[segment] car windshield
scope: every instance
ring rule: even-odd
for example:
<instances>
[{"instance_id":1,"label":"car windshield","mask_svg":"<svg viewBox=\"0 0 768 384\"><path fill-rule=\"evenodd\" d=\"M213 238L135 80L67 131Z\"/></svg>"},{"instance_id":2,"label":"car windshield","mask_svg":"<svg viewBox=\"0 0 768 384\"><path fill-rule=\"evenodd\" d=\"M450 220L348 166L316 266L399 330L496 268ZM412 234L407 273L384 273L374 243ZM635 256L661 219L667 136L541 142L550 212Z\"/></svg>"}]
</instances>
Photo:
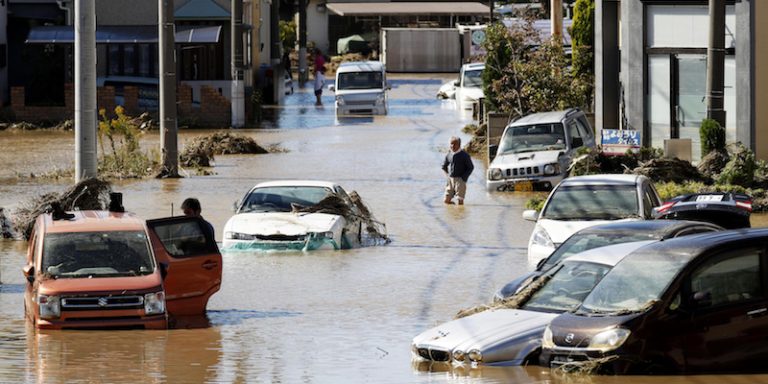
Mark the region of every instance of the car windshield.
<instances>
[{"instance_id":1,"label":"car windshield","mask_svg":"<svg viewBox=\"0 0 768 384\"><path fill-rule=\"evenodd\" d=\"M464 72L464 78L463 87L476 87L481 88L483 83L482 82L482 77L481 77L483 70L479 69L480 70L468 70Z\"/></svg>"},{"instance_id":2,"label":"car windshield","mask_svg":"<svg viewBox=\"0 0 768 384\"><path fill-rule=\"evenodd\" d=\"M563 125L560 123L551 123L549 124L538 124L510 127L505 130L504 136L500 144L498 154L504 154L519 153L549 150L561 150L566 148L566 144Z\"/></svg>"},{"instance_id":3,"label":"car windshield","mask_svg":"<svg viewBox=\"0 0 768 384\"><path fill-rule=\"evenodd\" d=\"M607 265L588 262L570 262L566 260L551 274L551 278L537 291L531 297L522 307L523 309L548 312L564 312L576 309L593 288L611 268Z\"/></svg>"},{"instance_id":4,"label":"car windshield","mask_svg":"<svg viewBox=\"0 0 768 384\"><path fill-rule=\"evenodd\" d=\"M688 261L687 257L654 252L642 252L632 254L617 264L613 269L594 289L585 300L577 312L581 314L604 314L627 313L642 311L650 304L658 300L665 289Z\"/></svg>"},{"instance_id":5,"label":"car windshield","mask_svg":"<svg viewBox=\"0 0 768 384\"><path fill-rule=\"evenodd\" d=\"M249 193L240 208L238 212L289 212L293 210L294 206L301 207L307 207L315 205L328 196L332 194L330 188L309 186L277 186L275 187L268 187L258 188Z\"/></svg>"},{"instance_id":6,"label":"car windshield","mask_svg":"<svg viewBox=\"0 0 768 384\"><path fill-rule=\"evenodd\" d=\"M338 81L337 90L343 90L368 89L383 89L383 76L382 72L377 72L369 71L367 72L344 72L338 74Z\"/></svg>"},{"instance_id":7,"label":"car windshield","mask_svg":"<svg viewBox=\"0 0 768 384\"><path fill-rule=\"evenodd\" d=\"M627 218L640 218L638 198L635 184L629 185L585 185L563 186L559 188L551 195L540 217L554 220L613 220Z\"/></svg>"},{"instance_id":8,"label":"car windshield","mask_svg":"<svg viewBox=\"0 0 768 384\"><path fill-rule=\"evenodd\" d=\"M656 240L662 237L660 233L637 231L639 232L616 232L606 231L598 233L577 233L573 235L560 245L546 260L539 270L546 270L552 267L560 261L578 253L592 249L615 244L651 240Z\"/></svg>"},{"instance_id":9,"label":"car windshield","mask_svg":"<svg viewBox=\"0 0 768 384\"><path fill-rule=\"evenodd\" d=\"M42 259L42 273L57 278L98 277L133 276L151 274L154 270L154 265L147 236L144 231L108 231L102 232L50 233L45 236Z\"/></svg>"}]
</instances>

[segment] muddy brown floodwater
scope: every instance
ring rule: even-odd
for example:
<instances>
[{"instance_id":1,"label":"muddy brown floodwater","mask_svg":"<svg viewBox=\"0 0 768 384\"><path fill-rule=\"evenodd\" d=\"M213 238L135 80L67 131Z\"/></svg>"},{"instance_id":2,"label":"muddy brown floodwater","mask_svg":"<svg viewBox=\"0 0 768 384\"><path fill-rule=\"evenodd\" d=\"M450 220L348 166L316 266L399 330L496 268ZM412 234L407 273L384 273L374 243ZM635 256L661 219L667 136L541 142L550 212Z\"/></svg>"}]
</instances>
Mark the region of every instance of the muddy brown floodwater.
<instances>
[{"instance_id":1,"label":"muddy brown floodwater","mask_svg":"<svg viewBox=\"0 0 768 384\"><path fill-rule=\"evenodd\" d=\"M336 119L331 95L324 95L324 107L314 107L312 93L306 88L289 97L285 106L271 111L273 121L264 124L267 128L240 131L263 145L279 144L289 152L247 156L217 156L211 177L190 174L184 179L117 182L115 189L124 193L124 207L148 219L176 214L183 199L193 195L201 200L204 216L214 224L220 242L223 225L232 213L232 204L257 182L274 179L305 178L335 180L349 190L357 190L376 216L387 224L391 245L338 251L271 253L225 252L222 289L209 302L208 328L161 331L76 331L40 332L27 328L23 316L24 281L21 272L26 243L0 240L0 382L54 383L105 382L372 383L741 383L768 382L768 376L624 377L562 376L540 367L445 369L411 363L410 339L426 329L451 318L458 310L488 301L495 290L528 269L525 251L533 223L522 220L521 213L528 195L484 192L484 164L479 160L469 183L466 207L447 206L442 203L443 176L440 167L450 135L460 135L469 118L455 110L452 102L435 100L438 87L453 75L392 76L389 116ZM72 132L0 132L0 206L12 210L32 195L65 189L71 181L53 182L15 177L73 165L74 142ZM210 131L183 132L180 143ZM158 146L156 133L145 138L144 146Z\"/></svg>"}]
</instances>

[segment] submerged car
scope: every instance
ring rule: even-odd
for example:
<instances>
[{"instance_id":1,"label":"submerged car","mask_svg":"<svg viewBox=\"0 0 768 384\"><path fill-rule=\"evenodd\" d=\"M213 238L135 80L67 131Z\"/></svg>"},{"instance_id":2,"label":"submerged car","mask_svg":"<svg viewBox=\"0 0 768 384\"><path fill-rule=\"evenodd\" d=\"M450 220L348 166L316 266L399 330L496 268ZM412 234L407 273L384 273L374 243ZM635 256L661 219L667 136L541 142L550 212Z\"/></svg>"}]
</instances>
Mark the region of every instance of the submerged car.
<instances>
[{"instance_id":1,"label":"submerged car","mask_svg":"<svg viewBox=\"0 0 768 384\"><path fill-rule=\"evenodd\" d=\"M562 260L579 253L595 248L629 242L648 240L664 240L681 236L707 232L719 231L725 229L717 225L705 222L680 220L642 220L640 221L626 221L612 222L585 228L575 233L565 241L550 255L538 263L534 271L523 275L507 284L494 294L494 300L499 301L513 295L543 274Z\"/></svg>"},{"instance_id":2,"label":"submerged car","mask_svg":"<svg viewBox=\"0 0 768 384\"><path fill-rule=\"evenodd\" d=\"M525 116L511 123L504 129L498 145L489 145L489 151L493 156L489 165L486 177L486 187L488 191L518 191L549 190L566 177L574 154L579 147L596 148L594 133L584 112L576 108L566 110L536 113Z\"/></svg>"},{"instance_id":3,"label":"submerged car","mask_svg":"<svg viewBox=\"0 0 768 384\"><path fill-rule=\"evenodd\" d=\"M221 287L222 259L214 239L207 236L202 219L195 217L176 217L146 221L111 204L114 209L110 211L82 211L68 212L58 209L37 218L29 242L26 264L23 269L27 281L24 299L26 318L38 329L87 329L100 328L163 329L177 316L204 315L209 298Z\"/></svg>"},{"instance_id":4,"label":"submerged car","mask_svg":"<svg viewBox=\"0 0 768 384\"><path fill-rule=\"evenodd\" d=\"M472 109L474 104L484 97L482 74L485 68L485 63L470 63L462 65L460 71L459 78L454 84L454 98L459 108L463 110L468 109Z\"/></svg>"},{"instance_id":5,"label":"submerged car","mask_svg":"<svg viewBox=\"0 0 768 384\"><path fill-rule=\"evenodd\" d=\"M662 241L633 252L616 265L592 291L575 311L561 315L554 319L544 335L541 362L545 366L577 368L586 362L590 367L598 367L597 372L617 374L668 373L713 373L766 371L765 361L768 357L768 298L766 246L768 242L768 228L724 231Z\"/></svg>"},{"instance_id":6,"label":"submerged car","mask_svg":"<svg viewBox=\"0 0 768 384\"><path fill-rule=\"evenodd\" d=\"M262 182L253 187L237 204L236 214L229 219L225 225L223 233L223 249L297 250L334 249L350 248L361 243L363 228L359 209L344 189L336 183L324 181L296 180ZM349 209L351 214L345 215L340 211L332 208L340 204ZM323 204L329 201L333 204Z\"/></svg>"},{"instance_id":7,"label":"submerged car","mask_svg":"<svg viewBox=\"0 0 768 384\"><path fill-rule=\"evenodd\" d=\"M412 342L413 358L431 361L458 364L519 365L537 361L540 350L540 340L545 327L557 314L575 309L602 277L625 255L653 241L645 241L614 245L590 250L571 257L546 273L541 279L541 285L531 289L530 295L520 299L518 309L500 308L487 310L448 322L428 330L415 337Z\"/></svg>"},{"instance_id":8,"label":"submerged car","mask_svg":"<svg viewBox=\"0 0 768 384\"><path fill-rule=\"evenodd\" d=\"M524 219L536 222L528 244L528 262L534 266L542 259L548 256L566 239L580 229L616 220L645 220L653 218L653 208L660 205L660 200L651 180L641 175L607 174L570 177L560 182L549 195L540 214L533 210L527 210L522 213Z\"/></svg>"},{"instance_id":9,"label":"submerged car","mask_svg":"<svg viewBox=\"0 0 768 384\"><path fill-rule=\"evenodd\" d=\"M749 195L729 192L710 192L708 193L697 193L678 196L673 198L654 209L654 218L661 218L695 220L713 222L727 229L747 228L751 226L750 219L752 208L752 199Z\"/></svg>"}]
</instances>

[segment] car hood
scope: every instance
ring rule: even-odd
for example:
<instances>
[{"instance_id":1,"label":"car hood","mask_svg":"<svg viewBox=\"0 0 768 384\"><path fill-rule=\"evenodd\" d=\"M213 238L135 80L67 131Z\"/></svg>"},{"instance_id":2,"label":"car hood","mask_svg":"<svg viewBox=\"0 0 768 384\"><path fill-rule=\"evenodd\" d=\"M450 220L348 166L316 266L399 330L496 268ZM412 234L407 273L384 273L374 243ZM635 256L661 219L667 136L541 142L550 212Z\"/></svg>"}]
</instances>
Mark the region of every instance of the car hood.
<instances>
[{"instance_id":1,"label":"car hood","mask_svg":"<svg viewBox=\"0 0 768 384\"><path fill-rule=\"evenodd\" d=\"M161 286L162 280L157 269L154 273L146 275L121 277L65 278L54 279L48 278L41 280L38 289L38 293L49 295L74 294L81 294L96 293L103 294L110 291L118 291L122 292L131 291L148 291Z\"/></svg>"},{"instance_id":2,"label":"car hood","mask_svg":"<svg viewBox=\"0 0 768 384\"><path fill-rule=\"evenodd\" d=\"M522 153L497 155L491 163L490 167L500 168L519 167L541 165L553 163L557 163L564 150L550 150L546 151L526 152Z\"/></svg>"},{"instance_id":3,"label":"car hood","mask_svg":"<svg viewBox=\"0 0 768 384\"><path fill-rule=\"evenodd\" d=\"M596 225L616 221L618 220L574 220L570 221L558 220L552 220L544 218L537 221L536 225L544 229L555 244L560 244L573 234L582 229ZM638 220L636 219L622 219L621 221Z\"/></svg>"},{"instance_id":4,"label":"car hood","mask_svg":"<svg viewBox=\"0 0 768 384\"><path fill-rule=\"evenodd\" d=\"M413 339L414 346L451 351L457 349L467 352L474 349L480 350L483 355L483 362L488 363L511 361L525 357L525 353L521 356L519 352L527 350L532 343L538 345L540 339L544 329L558 314L514 309L499 309L485 311L445 323L424 332Z\"/></svg>"},{"instance_id":5,"label":"car hood","mask_svg":"<svg viewBox=\"0 0 768 384\"><path fill-rule=\"evenodd\" d=\"M262 213L242 213L234 215L225 225L225 231L243 233L254 235L273 235L277 234L290 236L301 235L311 232L319 232L330 231L338 221L342 219L342 216L322 213L304 213L282 212L266 212Z\"/></svg>"}]
</instances>

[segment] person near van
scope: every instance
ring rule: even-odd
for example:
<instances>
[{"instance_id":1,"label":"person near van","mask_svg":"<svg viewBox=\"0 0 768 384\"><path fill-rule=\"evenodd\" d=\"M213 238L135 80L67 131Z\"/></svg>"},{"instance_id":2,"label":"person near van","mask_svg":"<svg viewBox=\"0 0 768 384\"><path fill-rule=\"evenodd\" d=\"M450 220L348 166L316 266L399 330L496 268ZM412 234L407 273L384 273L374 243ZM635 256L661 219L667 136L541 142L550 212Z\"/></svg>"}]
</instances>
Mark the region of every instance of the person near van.
<instances>
[{"instance_id":1,"label":"person near van","mask_svg":"<svg viewBox=\"0 0 768 384\"><path fill-rule=\"evenodd\" d=\"M204 223L205 227L204 229L208 232L207 235L209 235L211 239L215 239L215 232L212 224L206 220L201 216L201 204L197 198L188 198L183 201L181 208L185 216L195 217L199 217Z\"/></svg>"},{"instance_id":2,"label":"person near van","mask_svg":"<svg viewBox=\"0 0 768 384\"><path fill-rule=\"evenodd\" d=\"M458 205L463 205L466 191L466 184L474 168L470 155L461 148L461 139L453 135L450 139L450 151L446 156L442 168L447 177L447 181L445 189L445 197L444 202L447 204L452 204L453 197L456 196Z\"/></svg>"},{"instance_id":3,"label":"person near van","mask_svg":"<svg viewBox=\"0 0 768 384\"><path fill-rule=\"evenodd\" d=\"M325 78L325 58L322 52L319 48L315 48L314 66L315 70L314 93L316 97L316 105L321 105L322 103L321 97L322 93L322 89L324 84Z\"/></svg>"}]
</instances>

